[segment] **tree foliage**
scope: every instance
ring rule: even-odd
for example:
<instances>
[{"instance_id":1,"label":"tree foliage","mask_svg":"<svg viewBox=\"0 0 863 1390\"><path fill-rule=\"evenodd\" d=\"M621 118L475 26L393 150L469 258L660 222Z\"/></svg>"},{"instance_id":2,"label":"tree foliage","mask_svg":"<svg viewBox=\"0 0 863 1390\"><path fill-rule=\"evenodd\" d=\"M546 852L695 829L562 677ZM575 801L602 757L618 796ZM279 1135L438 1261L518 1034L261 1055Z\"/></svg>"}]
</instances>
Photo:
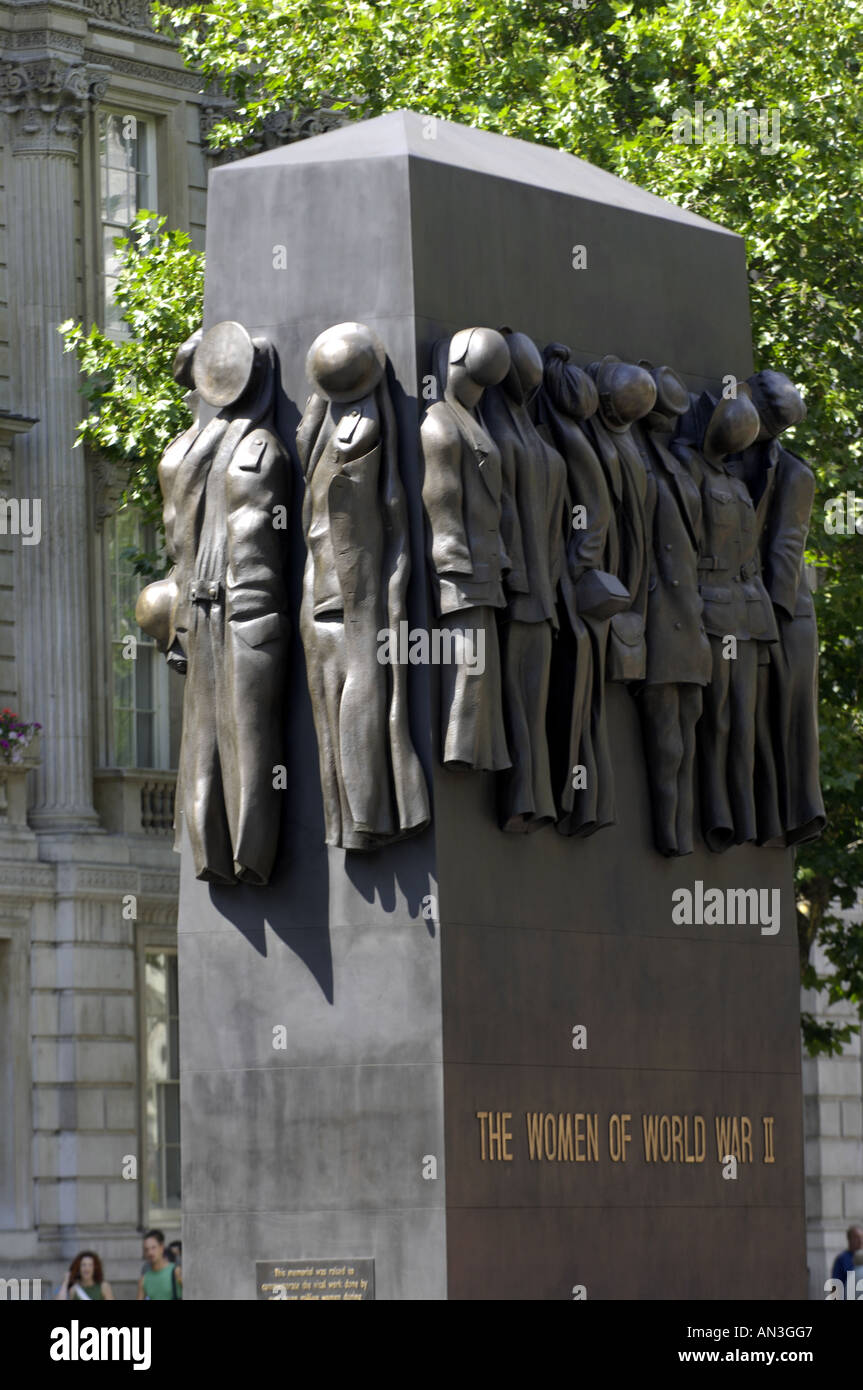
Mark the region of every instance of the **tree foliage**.
<instances>
[{"instance_id":1,"label":"tree foliage","mask_svg":"<svg viewBox=\"0 0 863 1390\"><path fill-rule=\"evenodd\" d=\"M79 426L77 443L128 471L122 502L137 505L144 519L161 531L161 502L156 469L167 444L191 423L183 388L174 381L171 368L178 347L201 322L202 312L204 258L184 232L166 229L166 219L142 210L127 236L114 241L122 257L114 297L127 331L123 338L107 336L96 324L87 331L72 319L60 325L65 351L76 352L83 373L82 390L88 409ZM150 573L156 569L156 556L136 555L137 569Z\"/></svg>"},{"instance_id":2,"label":"tree foliage","mask_svg":"<svg viewBox=\"0 0 863 1390\"><path fill-rule=\"evenodd\" d=\"M853 908L863 875L863 718L860 683L863 624L863 536L825 533L824 503L858 483L863 442L863 384L859 355L863 332L863 88L863 8L859 0L666 0L572 0L213 0L209 4L155 5L162 25L179 38L184 59L229 96L233 113L213 130L213 144L245 146L269 114L330 104L362 118L403 107L562 148L744 235L747 246L756 365L784 369L804 391L810 412L789 443L814 466L818 485L808 559L818 572L823 775L830 825L821 841L800 851L797 864L798 920L804 984L822 984L810 963L812 944L820 941L833 972L830 995L863 1003L863 931L835 910ZM130 300L132 332L157 335L151 371L138 373L135 413L121 404L118 428L130 455L151 460L138 468L138 492L152 476L152 449L170 434L178 401L167 372L172 312L178 317L173 347L199 316L200 264L187 253L190 267L170 288L141 278ZM780 145L674 142L674 112L699 102L707 109L753 108L779 114ZM812 1050L834 1051L849 1033L805 1016L803 1029ZM91 335L84 369L121 375L109 346ZM129 286L143 265L135 248ZM84 433L105 434L92 415ZM113 398L92 396L96 409ZM167 240L168 259L180 243Z\"/></svg>"}]
</instances>

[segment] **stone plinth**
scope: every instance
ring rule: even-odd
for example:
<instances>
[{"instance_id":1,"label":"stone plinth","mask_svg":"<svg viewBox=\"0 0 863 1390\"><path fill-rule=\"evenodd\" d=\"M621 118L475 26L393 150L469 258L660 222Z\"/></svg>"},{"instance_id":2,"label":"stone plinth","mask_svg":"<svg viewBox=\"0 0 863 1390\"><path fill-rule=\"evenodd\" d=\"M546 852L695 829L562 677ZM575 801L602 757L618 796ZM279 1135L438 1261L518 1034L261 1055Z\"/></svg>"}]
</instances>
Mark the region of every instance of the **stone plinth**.
<instances>
[{"instance_id":1,"label":"stone plinth","mask_svg":"<svg viewBox=\"0 0 863 1390\"><path fill-rule=\"evenodd\" d=\"M550 828L525 838L498 831L490 776L444 772L436 759L434 670L410 669L413 737L434 788L434 824L423 836L369 856L324 849L316 750L300 642L295 638L286 708L289 785L283 804L281 868L268 888L209 889L184 861L179 921L185 1266L197 1297L255 1298L255 1262L373 1259L377 1298L571 1299L576 1288L592 1298L798 1298L804 1282L797 952L789 854L750 848L668 862L654 851L636 707L623 687L608 692L619 821L590 840L564 839ZM304 354L319 331L344 319L366 322L382 337L391 359L415 562L408 602L412 626L429 625L417 429L434 340L467 325L510 325L537 340L569 342L581 362L609 353L673 365L694 389L752 371L744 246L739 238L564 154L401 112L228 166L211 177L205 324L230 318L274 339L282 366L281 433L291 441L307 395ZM781 929L769 937L753 926L682 927L672 924L672 891L699 881L711 886L780 889ZM298 482L289 537L293 612L297 612L303 561ZM720 1149L740 1148L738 1176L724 1175ZM573 247L586 248L587 270L573 269ZM573 1047L576 1026L585 1026L587 1048ZM644 1156L654 1122L658 1155Z\"/></svg>"}]
</instances>

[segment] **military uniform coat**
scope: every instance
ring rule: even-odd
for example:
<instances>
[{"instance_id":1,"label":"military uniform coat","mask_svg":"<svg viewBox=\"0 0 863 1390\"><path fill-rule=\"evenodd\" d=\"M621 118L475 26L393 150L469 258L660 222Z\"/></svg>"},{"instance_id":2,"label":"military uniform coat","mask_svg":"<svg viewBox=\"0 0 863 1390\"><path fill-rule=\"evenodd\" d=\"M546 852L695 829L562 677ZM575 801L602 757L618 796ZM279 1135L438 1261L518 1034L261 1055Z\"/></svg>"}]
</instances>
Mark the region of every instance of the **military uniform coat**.
<instances>
[{"instance_id":1,"label":"military uniform coat","mask_svg":"<svg viewBox=\"0 0 863 1390\"><path fill-rule=\"evenodd\" d=\"M818 692L818 639L814 603L804 569L804 552L815 489L814 475L804 461L779 446L775 486L763 541L764 580L778 619L779 643L771 649L768 722L772 731L779 801L778 817L788 845L818 837L826 822L819 775Z\"/></svg>"}]
</instances>

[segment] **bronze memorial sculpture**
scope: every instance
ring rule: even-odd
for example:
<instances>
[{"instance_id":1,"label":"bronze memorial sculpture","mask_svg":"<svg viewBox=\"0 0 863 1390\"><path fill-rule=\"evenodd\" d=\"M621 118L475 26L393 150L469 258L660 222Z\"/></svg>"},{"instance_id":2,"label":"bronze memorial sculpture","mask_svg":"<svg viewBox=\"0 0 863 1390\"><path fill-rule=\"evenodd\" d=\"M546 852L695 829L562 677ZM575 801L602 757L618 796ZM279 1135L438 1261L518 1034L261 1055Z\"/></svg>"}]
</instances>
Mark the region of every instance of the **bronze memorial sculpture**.
<instances>
[{"instance_id":1,"label":"bronze memorial sculpture","mask_svg":"<svg viewBox=\"0 0 863 1390\"><path fill-rule=\"evenodd\" d=\"M309 399L297 433L297 445L306 483L303 505L303 531L307 547L300 626L318 743L327 844L347 849L368 850L421 830L431 818L425 776L412 743L408 725L407 669L403 664L381 658L381 631L395 633L406 616L406 590L411 567L396 421L386 376L386 350L365 324L343 323L323 331L312 344L307 355L307 375L317 390Z\"/></svg>"},{"instance_id":2,"label":"bronze memorial sculpture","mask_svg":"<svg viewBox=\"0 0 863 1390\"><path fill-rule=\"evenodd\" d=\"M252 420L256 388L219 414L207 407L162 464L172 575L150 599L173 663L188 661L182 801L188 819L228 804L217 778L234 768L224 629L231 582L285 565L287 605L268 588L258 610L292 625L286 680L241 689L261 767L283 763L273 794L261 775L258 834L269 835L282 802L277 865L266 886L222 888L197 880L185 831L177 924L184 1226L191 1297L271 1301L801 1300L807 1267L794 843L820 829L813 608L802 574L812 488L799 395L781 374L755 371L745 241L731 230L558 150L401 110L215 167L208 188L206 325L231 318L272 339L280 364L276 413L296 488L285 527L250 532L242 569L217 564L234 526L218 482L233 420L249 419L239 452L261 437L270 417ZM83 862L74 882L108 903L130 884L146 925L172 912L159 844L135 837ZM93 788L106 817L148 778L107 771ZM177 371L213 395L199 368L209 337L184 345ZM209 845L209 868L240 864L239 850ZM273 689L283 747L260 714ZM36 436L16 462L42 464ZM266 480L247 471L247 507Z\"/></svg>"},{"instance_id":3,"label":"bronze memorial sculpture","mask_svg":"<svg viewBox=\"0 0 863 1390\"><path fill-rule=\"evenodd\" d=\"M501 382L510 370L510 354L504 337L493 329L461 329L449 343L435 346L438 375L445 382L443 400L435 401L425 413L420 432L425 471L422 493L431 533L431 578L437 615L442 627L457 639L461 648L484 653L483 663L454 662L441 666L441 743L443 764L452 767L499 771L511 766L504 724L499 646L495 612L506 607L503 579L508 574L510 592L527 593L525 574L514 567L504 540L508 531L511 547L518 543L511 499L504 491L500 452L484 423L480 408L484 390Z\"/></svg>"},{"instance_id":4,"label":"bronze memorial sculpture","mask_svg":"<svg viewBox=\"0 0 863 1390\"><path fill-rule=\"evenodd\" d=\"M605 680L625 681L638 701L656 850L669 857L693 852L695 765L698 760L702 837L715 853L746 842L785 847L816 837L826 823L818 776L817 630L803 558L815 483L807 464L779 444L779 435L806 416L801 396L783 372L759 371L727 398L691 394L673 368L606 357L584 369L559 342L540 350L523 332L464 328L434 348L440 396L426 411L419 431L432 596L439 629L441 760L446 767L496 772L499 823L508 832L526 832L553 823L562 834L585 836L615 822L614 771L606 724ZM141 592L136 617L186 682L175 838L187 826L197 877L221 884L269 882L279 834L279 790L289 614L283 577L290 467L273 425L277 367L272 345L228 320L191 336L176 353L175 378L188 388L194 423L166 449L159 468L170 573ZM308 350L306 372L314 387L296 434L305 485L302 520L306 552L300 622L318 749L327 845L366 852L419 831L430 822L429 789L410 734L407 665L398 659L411 561L397 422L383 345L370 327L350 321L322 331ZM218 410L204 426L197 417L200 401Z\"/></svg>"},{"instance_id":5,"label":"bronze memorial sculpture","mask_svg":"<svg viewBox=\"0 0 863 1390\"><path fill-rule=\"evenodd\" d=\"M273 867L278 839L281 794L274 788L274 767L282 762L282 711L288 624L281 544L275 509L288 506L290 479L286 456L272 425L276 371L274 350L266 339L252 339L240 324L228 321L211 327L193 350L192 379L201 399L219 410L204 429L191 428L166 453L160 472L165 505L168 554L174 565L173 577L154 594L146 589L139 601L139 622L166 646L168 658L186 673L176 824L178 842L183 822L189 835L197 877L217 883L267 883Z\"/></svg>"}]
</instances>

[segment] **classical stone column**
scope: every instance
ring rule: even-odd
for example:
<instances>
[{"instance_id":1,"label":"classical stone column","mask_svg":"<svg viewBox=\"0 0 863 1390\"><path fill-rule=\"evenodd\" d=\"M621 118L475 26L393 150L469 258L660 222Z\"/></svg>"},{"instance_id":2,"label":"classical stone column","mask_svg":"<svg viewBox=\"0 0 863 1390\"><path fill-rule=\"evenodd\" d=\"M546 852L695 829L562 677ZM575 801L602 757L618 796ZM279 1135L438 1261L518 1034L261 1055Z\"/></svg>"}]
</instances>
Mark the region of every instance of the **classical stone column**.
<instances>
[{"instance_id":1,"label":"classical stone column","mask_svg":"<svg viewBox=\"0 0 863 1390\"><path fill-rule=\"evenodd\" d=\"M84 451L72 447L81 410L76 359L65 355L57 324L77 314L75 196L81 123L88 104L102 96L106 83L105 70L49 54L38 59L0 64L0 103L8 115L13 158L10 162L9 271L13 332L13 410L39 419L32 432L17 444L17 488L23 497L41 502L41 535L37 543L19 536L17 574L21 613L18 670L22 714L43 724L43 764L36 775L31 824L42 831L80 830L99 824L92 803L90 664L90 609L88 593L86 483Z\"/></svg>"}]
</instances>

